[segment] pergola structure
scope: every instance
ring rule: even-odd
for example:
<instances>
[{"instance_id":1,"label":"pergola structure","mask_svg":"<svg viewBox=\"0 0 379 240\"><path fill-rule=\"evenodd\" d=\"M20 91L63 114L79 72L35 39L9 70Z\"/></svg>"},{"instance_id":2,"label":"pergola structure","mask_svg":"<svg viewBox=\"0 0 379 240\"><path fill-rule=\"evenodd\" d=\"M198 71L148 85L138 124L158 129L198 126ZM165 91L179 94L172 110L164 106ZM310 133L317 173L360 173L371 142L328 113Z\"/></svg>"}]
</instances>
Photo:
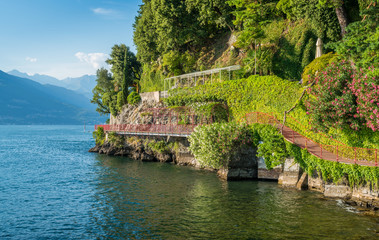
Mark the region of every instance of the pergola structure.
<instances>
[{"instance_id":1,"label":"pergola structure","mask_svg":"<svg viewBox=\"0 0 379 240\"><path fill-rule=\"evenodd\" d=\"M171 89L183 87L192 87L205 84L205 82L210 81L212 84L215 80L220 82L224 80L231 80L231 72L237 70L241 69L240 65L234 65L228 67L212 69L208 70L195 72L176 76L164 79L164 92L163 97L167 97L167 91Z\"/></svg>"}]
</instances>

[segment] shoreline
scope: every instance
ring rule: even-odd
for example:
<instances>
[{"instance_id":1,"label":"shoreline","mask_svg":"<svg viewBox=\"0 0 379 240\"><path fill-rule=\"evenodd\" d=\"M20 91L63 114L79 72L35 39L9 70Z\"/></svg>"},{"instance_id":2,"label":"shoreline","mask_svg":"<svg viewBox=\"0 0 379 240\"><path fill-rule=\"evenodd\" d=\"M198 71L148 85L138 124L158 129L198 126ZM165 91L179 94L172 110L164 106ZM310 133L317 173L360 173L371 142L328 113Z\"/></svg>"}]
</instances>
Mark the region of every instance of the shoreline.
<instances>
[{"instance_id":1,"label":"shoreline","mask_svg":"<svg viewBox=\"0 0 379 240\"><path fill-rule=\"evenodd\" d=\"M135 142L129 142L125 141L122 145L116 146L108 141L101 145L97 145L90 149L89 152L114 156L122 156L130 158L134 160L146 162L162 162L185 166L189 166L205 170L216 173L221 179L229 181L242 180L275 181L281 186L287 188L295 188L299 190L308 190L320 192L327 200L341 200L345 203L353 207L361 214L379 217L379 193L378 189L374 189L370 186L360 186L351 188L346 181L339 184L324 181L316 174L309 176L305 173L303 173L299 165L294 163L292 159L286 159L285 163L280 167L270 170L264 169L261 163L251 165L252 160L259 161L255 155L249 162L250 166L246 166L247 161L240 163L241 157L240 157L226 169L222 169L202 168L200 164L188 150L188 142L182 139L177 139L173 138L169 139L170 142L179 142L179 147L176 149L172 149L161 152L155 151L142 142L144 138L131 137ZM164 137L158 137L159 140L168 140ZM255 154L254 150L247 153L250 154ZM241 155L246 157L246 153Z\"/></svg>"}]
</instances>

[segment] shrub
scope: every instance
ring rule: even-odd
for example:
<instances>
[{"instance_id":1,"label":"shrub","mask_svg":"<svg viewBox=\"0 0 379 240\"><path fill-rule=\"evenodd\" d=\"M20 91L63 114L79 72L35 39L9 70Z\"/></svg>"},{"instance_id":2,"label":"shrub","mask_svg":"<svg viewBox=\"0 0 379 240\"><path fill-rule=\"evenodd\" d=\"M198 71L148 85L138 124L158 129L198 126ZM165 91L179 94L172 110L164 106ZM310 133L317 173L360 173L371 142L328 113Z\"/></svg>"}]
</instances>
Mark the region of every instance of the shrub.
<instances>
[{"instance_id":1,"label":"shrub","mask_svg":"<svg viewBox=\"0 0 379 240\"><path fill-rule=\"evenodd\" d=\"M355 71L353 76L353 80L350 86L353 93L357 98L357 111L355 115L358 117L364 118L367 127L374 131L379 131L379 78L375 74L375 68L369 68L369 71L374 74L367 74L361 71L363 70Z\"/></svg>"},{"instance_id":2,"label":"shrub","mask_svg":"<svg viewBox=\"0 0 379 240\"><path fill-rule=\"evenodd\" d=\"M127 102L130 104L134 105L138 104L141 100L141 99L140 95L136 92L131 92L128 96L127 98Z\"/></svg>"},{"instance_id":3,"label":"shrub","mask_svg":"<svg viewBox=\"0 0 379 240\"><path fill-rule=\"evenodd\" d=\"M200 163L203 167L209 167L219 169L223 167L227 167L232 156L244 147L258 144L258 137L252 133L248 126L243 124L238 124L234 122L228 123L217 123L210 125L204 125L196 127L194 131L189 138L190 146L189 148L194 155L196 159L198 159Z\"/></svg>"},{"instance_id":4,"label":"shrub","mask_svg":"<svg viewBox=\"0 0 379 240\"><path fill-rule=\"evenodd\" d=\"M120 135L118 135L114 132L110 132L109 134L108 132L108 139L109 141L112 145L120 148L123 147L124 143L124 137Z\"/></svg>"},{"instance_id":5,"label":"shrub","mask_svg":"<svg viewBox=\"0 0 379 240\"><path fill-rule=\"evenodd\" d=\"M336 64L332 63L323 74L315 76L316 86L309 92L312 96L307 104L312 121L312 123L322 131L327 131L330 127L334 127L342 129L347 126L354 130L360 130L364 124L373 131L379 131L379 82L374 73L374 68L369 69L373 74L368 74L362 69L356 69L354 65L347 62L343 61Z\"/></svg>"},{"instance_id":6,"label":"shrub","mask_svg":"<svg viewBox=\"0 0 379 240\"><path fill-rule=\"evenodd\" d=\"M357 109L357 104L356 97L350 88L350 86L353 80L354 69L350 63L343 61L336 64L332 63L323 73L315 77L316 85L309 92L312 96L306 104L308 108L312 123L316 128L317 130L326 131L331 127L341 128L348 126L355 130L359 130L363 122L363 119L356 115Z\"/></svg>"},{"instance_id":7,"label":"shrub","mask_svg":"<svg viewBox=\"0 0 379 240\"><path fill-rule=\"evenodd\" d=\"M157 141L151 140L153 141L149 141L148 144L147 144L150 149L155 152L160 153L168 152L170 149L167 143L168 142L162 141Z\"/></svg>"},{"instance_id":8,"label":"shrub","mask_svg":"<svg viewBox=\"0 0 379 240\"><path fill-rule=\"evenodd\" d=\"M304 68L304 71L302 75L302 81L303 85L305 85L309 84L309 79L310 75L314 75L318 72L321 73L330 63L335 61L336 59L336 54L330 52L330 53L325 54L315 59L308 65Z\"/></svg>"},{"instance_id":9,"label":"shrub","mask_svg":"<svg viewBox=\"0 0 379 240\"><path fill-rule=\"evenodd\" d=\"M95 139L96 145L100 145L104 144L105 139L105 135L103 127L98 127L98 129L97 130L93 132L93 138Z\"/></svg>"}]
</instances>

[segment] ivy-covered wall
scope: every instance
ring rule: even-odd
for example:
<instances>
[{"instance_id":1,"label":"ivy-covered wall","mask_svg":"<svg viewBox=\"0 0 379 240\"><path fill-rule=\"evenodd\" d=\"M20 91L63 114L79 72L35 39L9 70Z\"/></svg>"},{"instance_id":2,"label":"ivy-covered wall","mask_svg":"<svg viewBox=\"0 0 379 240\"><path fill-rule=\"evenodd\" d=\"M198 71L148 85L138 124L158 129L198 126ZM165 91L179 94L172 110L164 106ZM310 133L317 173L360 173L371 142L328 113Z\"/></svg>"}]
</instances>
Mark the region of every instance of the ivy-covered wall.
<instances>
[{"instance_id":1,"label":"ivy-covered wall","mask_svg":"<svg viewBox=\"0 0 379 240\"><path fill-rule=\"evenodd\" d=\"M311 139L319 143L329 145L335 145L337 140L348 146L366 148L375 148L379 149L379 133L363 127L360 131L354 131L351 129L331 127L327 132L322 134L313 132L310 120L304 102L310 97L306 94L302 101L298 102L299 98L306 87L299 83L294 81L288 81L276 76L261 76L253 75L246 79L234 80L202 85L191 88L174 89L170 91L170 97L164 100L165 104L169 106L181 106L205 102L222 102L228 105L230 112L230 120L243 121L244 116L248 113L256 111L261 112L270 113L282 122L284 113L298 103L297 107L287 115L286 123L294 130Z\"/></svg>"}]
</instances>

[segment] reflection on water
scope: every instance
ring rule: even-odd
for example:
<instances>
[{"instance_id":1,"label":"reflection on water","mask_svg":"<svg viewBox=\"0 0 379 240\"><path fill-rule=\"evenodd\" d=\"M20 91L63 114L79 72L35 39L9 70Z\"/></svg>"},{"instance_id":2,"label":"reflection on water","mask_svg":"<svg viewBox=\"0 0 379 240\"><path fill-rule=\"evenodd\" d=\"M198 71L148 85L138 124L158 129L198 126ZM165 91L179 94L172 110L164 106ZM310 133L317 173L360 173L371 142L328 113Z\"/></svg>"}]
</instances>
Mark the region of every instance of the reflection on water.
<instances>
[{"instance_id":1,"label":"reflection on water","mask_svg":"<svg viewBox=\"0 0 379 240\"><path fill-rule=\"evenodd\" d=\"M83 133L81 126L0 126L0 176L0 239L140 239L378 239L378 219L359 215L344 205L342 201L324 200L319 193L279 188L275 182L246 181L242 182L228 182L220 180L214 173L181 166L159 163L144 163L123 158L100 155L86 152L92 145L91 133Z\"/></svg>"},{"instance_id":2,"label":"reflection on water","mask_svg":"<svg viewBox=\"0 0 379 240\"><path fill-rule=\"evenodd\" d=\"M174 237L181 239L189 238L208 239L321 239L375 239L378 225L375 219L350 212L341 207L341 202L322 199L320 194L313 192L301 192L296 190L279 188L275 182L227 182L218 179L215 174L190 168L160 163L145 163L119 158L97 155L96 160L102 165L97 195L110 201L97 201L101 206L112 205L101 209L103 216L112 216L111 218L95 222L106 235L115 237L150 238L165 239Z\"/></svg>"}]
</instances>

